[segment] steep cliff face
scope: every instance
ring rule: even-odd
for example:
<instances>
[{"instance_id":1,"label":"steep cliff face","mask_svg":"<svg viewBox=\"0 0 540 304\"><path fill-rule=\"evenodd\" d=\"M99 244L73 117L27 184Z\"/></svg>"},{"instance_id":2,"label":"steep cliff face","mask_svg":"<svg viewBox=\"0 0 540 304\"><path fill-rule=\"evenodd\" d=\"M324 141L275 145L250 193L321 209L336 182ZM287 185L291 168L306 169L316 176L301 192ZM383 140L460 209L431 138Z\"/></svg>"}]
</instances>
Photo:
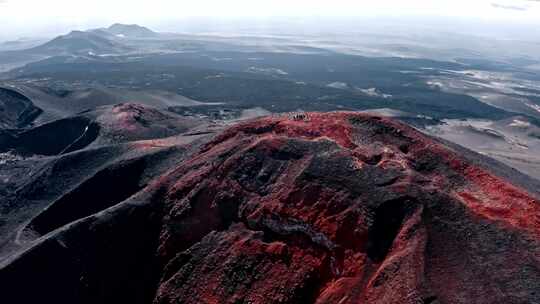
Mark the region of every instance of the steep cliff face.
<instances>
[{"instance_id":1,"label":"steep cliff face","mask_svg":"<svg viewBox=\"0 0 540 304\"><path fill-rule=\"evenodd\" d=\"M537 190L538 184L505 167L463 150L432 139L405 125L386 118L352 113L310 113L305 115L271 117L245 122L229 128L199 148L169 172L153 180L148 187L119 204L53 231L41 238L29 249L6 260L0 270L0 285L5 298L25 302L34 299L45 299L60 303L111 303L121 301L133 303L486 303L540 303L540 203ZM44 214L39 221L53 227L55 219Z\"/></svg>"}]
</instances>

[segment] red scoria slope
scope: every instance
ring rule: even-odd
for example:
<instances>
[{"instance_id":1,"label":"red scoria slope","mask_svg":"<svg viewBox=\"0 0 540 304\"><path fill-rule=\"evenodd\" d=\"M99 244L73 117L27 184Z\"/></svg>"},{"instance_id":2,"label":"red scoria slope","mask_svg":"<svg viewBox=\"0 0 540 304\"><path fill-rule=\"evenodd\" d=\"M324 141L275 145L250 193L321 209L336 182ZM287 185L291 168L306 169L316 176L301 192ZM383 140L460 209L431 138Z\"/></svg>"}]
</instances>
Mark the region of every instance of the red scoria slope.
<instances>
[{"instance_id":1,"label":"red scoria slope","mask_svg":"<svg viewBox=\"0 0 540 304\"><path fill-rule=\"evenodd\" d=\"M304 119L292 119L286 116L262 118L233 126L201 147L196 153L137 195L110 209L53 233L39 245L0 268L0 282L14 293L21 286L30 290L42 271L68 288L61 289L53 283L38 289L57 303L253 303L540 303L540 202L534 188L525 190L508 182L509 172L504 179L493 173L494 169L456 147L451 147L391 119L352 113L311 113ZM70 260L69 271L63 269L65 260ZM31 271L33 265L40 265L37 273ZM26 296L19 292L14 298Z\"/></svg>"},{"instance_id":2,"label":"red scoria slope","mask_svg":"<svg viewBox=\"0 0 540 304\"><path fill-rule=\"evenodd\" d=\"M171 183L166 195L167 212L161 231L158 253L165 270L161 277L155 303L483 303L539 303L540 296L540 202L531 195L465 160L450 149L410 128L388 119L348 113L309 114L307 119L266 118L242 124L228 130L208 144L200 153L165 178Z\"/></svg>"}]
</instances>

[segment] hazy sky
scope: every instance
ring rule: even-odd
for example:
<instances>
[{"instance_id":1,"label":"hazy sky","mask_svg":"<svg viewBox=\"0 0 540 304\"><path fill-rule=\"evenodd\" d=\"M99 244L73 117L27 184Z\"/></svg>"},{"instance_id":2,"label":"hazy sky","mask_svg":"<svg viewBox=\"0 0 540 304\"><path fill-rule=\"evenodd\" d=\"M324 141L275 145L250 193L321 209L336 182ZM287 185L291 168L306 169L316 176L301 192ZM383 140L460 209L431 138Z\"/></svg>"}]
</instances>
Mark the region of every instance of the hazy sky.
<instances>
[{"instance_id":1,"label":"hazy sky","mask_svg":"<svg viewBox=\"0 0 540 304\"><path fill-rule=\"evenodd\" d=\"M444 16L469 18L485 22L498 22L502 24L527 24L540 26L540 0L380 0L372 1L350 0L333 0L329 1L315 0L193 0L186 1L178 0L9 0L0 0L0 38L7 37L40 35L64 31L69 28L86 28L94 26L103 26L111 22L137 23L157 27L163 22L197 16L208 16L216 18L251 17L263 18L274 16L345 16L372 17L381 16L390 17L401 16Z\"/></svg>"}]
</instances>

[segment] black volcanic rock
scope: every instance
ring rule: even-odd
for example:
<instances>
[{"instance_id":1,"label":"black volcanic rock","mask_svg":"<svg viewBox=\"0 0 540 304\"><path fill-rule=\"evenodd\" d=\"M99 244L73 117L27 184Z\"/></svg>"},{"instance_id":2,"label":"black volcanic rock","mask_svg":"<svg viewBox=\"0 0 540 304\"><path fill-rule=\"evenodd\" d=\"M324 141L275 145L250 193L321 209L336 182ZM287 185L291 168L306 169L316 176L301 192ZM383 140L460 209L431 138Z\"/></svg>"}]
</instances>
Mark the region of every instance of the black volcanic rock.
<instances>
[{"instance_id":1,"label":"black volcanic rock","mask_svg":"<svg viewBox=\"0 0 540 304\"><path fill-rule=\"evenodd\" d=\"M0 132L0 153L0 162L0 261L12 251L28 245L26 240L35 238L37 229L44 234L82 217L93 214L124 200L144 187L155 178L178 163L201 139L210 137L213 131L207 130L203 121L135 104L119 104L121 105L103 107L74 116L58 120L21 132ZM34 229L24 229L26 220ZM205 132L196 131L200 126ZM51 216L57 219L50 221Z\"/></svg>"},{"instance_id":2,"label":"black volcanic rock","mask_svg":"<svg viewBox=\"0 0 540 304\"><path fill-rule=\"evenodd\" d=\"M0 87L0 129L13 129L26 127L33 122L35 118L41 114L42 110L34 105L30 99L14 90Z\"/></svg>"},{"instance_id":3,"label":"black volcanic rock","mask_svg":"<svg viewBox=\"0 0 540 304\"><path fill-rule=\"evenodd\" d=\"M80 150L90 145L97 146L144 140L159 139L180 134L203 123L200 119L182 117L174 113L132 103L125 103L112 106L99 107L94 110L86 111L74 116L53 121L15 134L7 133L0 137L0 152L6 152L12 150L24 155L58 155Z\"/></svg>"}]
</instances>

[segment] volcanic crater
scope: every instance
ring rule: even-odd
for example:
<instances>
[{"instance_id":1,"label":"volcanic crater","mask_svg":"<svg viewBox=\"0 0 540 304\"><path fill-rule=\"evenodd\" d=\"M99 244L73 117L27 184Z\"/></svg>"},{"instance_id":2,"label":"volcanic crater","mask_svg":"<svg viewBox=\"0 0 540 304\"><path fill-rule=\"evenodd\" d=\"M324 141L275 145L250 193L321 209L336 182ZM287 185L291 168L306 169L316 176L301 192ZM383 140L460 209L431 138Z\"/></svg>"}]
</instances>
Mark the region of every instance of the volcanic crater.
<instances>
[{"instance_id":1,"label":"volcanic crater","mask_svg":"<svg viewBox=\"0 0 540 304\"><path fill-rule=\"evenodd\" d=\"M239 123L211 136L211 132L192 141L162 139L182 153L166 155L179 157L141 184L148 161L133 159L105 169L31 219L24 229L25 235L34 236L24 248L8 255L0 264L0 290L7 303L45 301L62 303L381 303L540 303L540 183L496 162L462 148L428 136L404 124L388 118L358 113L336 112L271 116ZM137 151L147 149L147 142L139 142L128 147ZM115 184L122 186L116 196L112 191Z\"/></svg>"}]
</instances>

